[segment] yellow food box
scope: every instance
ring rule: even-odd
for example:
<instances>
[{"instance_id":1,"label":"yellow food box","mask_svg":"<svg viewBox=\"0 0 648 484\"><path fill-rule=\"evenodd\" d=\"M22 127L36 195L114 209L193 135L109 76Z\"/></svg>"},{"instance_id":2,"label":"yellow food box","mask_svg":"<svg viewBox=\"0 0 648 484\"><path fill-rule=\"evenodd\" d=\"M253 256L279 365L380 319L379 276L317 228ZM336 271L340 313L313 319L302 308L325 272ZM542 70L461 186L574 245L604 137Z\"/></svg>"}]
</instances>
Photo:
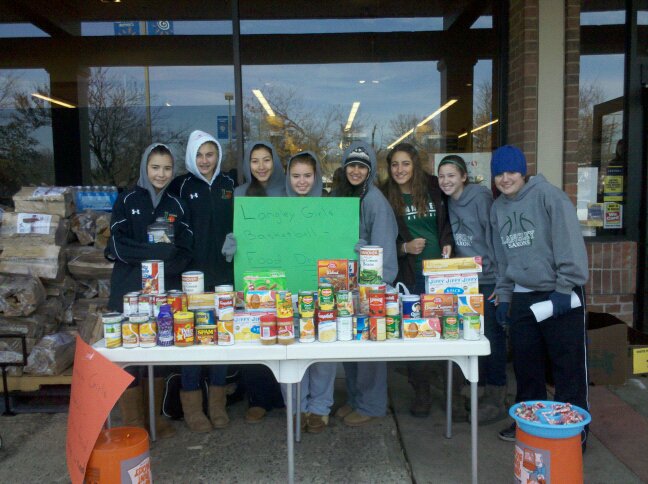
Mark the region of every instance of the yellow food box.
<instances>
[{"instance_id":1,"label":"yellow food box","mask_svg":"<svg viewBox=\"0 0 648 484\"><path fill-rule=\"evenodd\" d=\"M440 259L433 259L423 260L423 275L451 274L468 273L477 273L482 272L482 258L478 256L473 257Z\"/></svg>"},{"instance_id":2,"label":"yellow food box","mask_svg":"<svg viewBox=\"0 0 648 484\"><path fill-rule=\"evenodd\" d=\"M466 274L452 274L430 275L426 276L426 294L441 294L445 293L458 295L467 294L479 294L479 282L477 273L470 273Z\"/></svg>"},{"instance_id":3,"label":"yellow food box","mask_svg":"<svg viewBox=\"0 0 648 484\"><path fill-rule=\"evenodd\" d=\"M233 324L234 328L234 338L236 343L255 343L260 342L260 324L261 316L265 314L259 312L255 313L245 312L234 314L234 320Z\"/></svg>"},{"instance_id":4,"label":"yellow food box","mask_svg":"<svg viewBox=\"0 0 648 484\"><path fill-rule=\"evenodd\" d=\"M187 295L188 299L188 309L206 309L215 307L215 296L213 292L204 292L206 293L189 294Z\"/></svg>"}]
</instances>

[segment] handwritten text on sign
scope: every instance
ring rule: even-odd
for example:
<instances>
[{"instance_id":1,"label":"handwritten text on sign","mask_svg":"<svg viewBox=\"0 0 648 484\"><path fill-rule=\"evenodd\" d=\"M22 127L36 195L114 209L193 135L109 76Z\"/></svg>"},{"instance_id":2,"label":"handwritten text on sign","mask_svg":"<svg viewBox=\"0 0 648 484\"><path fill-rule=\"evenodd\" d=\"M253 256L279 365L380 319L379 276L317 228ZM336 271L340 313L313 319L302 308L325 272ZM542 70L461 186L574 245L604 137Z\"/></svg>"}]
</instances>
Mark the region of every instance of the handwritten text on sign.
<instances>
[{"instance_id":1,"label":"handwritten text on sign","mask_svg":"<svg viewBox=\"0 0 648 484\"><path fill-rule=\"evenodd\" d=\"M116 401L132 381L133 377L116 365L95 351L77 336L75 354L67 430L66 451L68 471L73 483L82 483L85 475L86 466L103 425Z\"/></svg>"},{"instance_id":2,"label":"handwritten text on sign","mask_svg":"<svg viewBox=\"0 0 648 484\"><path fill-rule=\"evenodd\" d=\"M359 228L359 202L358 198L262 197L241 197L235 199L234 230L237 241L237 252L235 258L235 279L237 291L242 289L242 279L244 271L284 270L289 288L294 294L299 290L313 290L317 288L317 260L322 259L357 259L353 249L358 240Z\"/></svg>"}]
</instances>

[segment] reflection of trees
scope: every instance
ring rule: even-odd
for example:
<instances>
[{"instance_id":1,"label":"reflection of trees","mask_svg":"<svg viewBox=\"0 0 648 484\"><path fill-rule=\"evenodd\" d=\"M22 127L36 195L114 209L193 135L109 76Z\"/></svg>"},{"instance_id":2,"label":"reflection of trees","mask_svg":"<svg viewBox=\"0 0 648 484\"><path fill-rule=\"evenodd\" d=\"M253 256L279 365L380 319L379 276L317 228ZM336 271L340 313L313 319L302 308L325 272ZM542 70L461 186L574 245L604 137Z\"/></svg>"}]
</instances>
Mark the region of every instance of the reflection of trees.
<instances>
[{"instance_id":1,"label":"reflection of trees","mask_svg":"<svg viewBox=\"0 0 648 484\"><path fill-rule=\"evenodd\" d=\"M110 73L109 69L100 68L93 71L89 79L88 90L89 143L92 156L92 177L93 183L123 186L133 184L139 176L139 164L142 151L150 142L148 133L144 92L134 79L121 79ZM169 144L184 142L186 135L185 130L173 131L165 127L161 108L151 108L151 122L153 139Z\"/></svg>"},{"instance_id":2,"label":"reflection of trees","mask_svg":"<svg viewBox=\"0 0 648 484\"><path fill-rule=\"evenodd\" d=\"M590 166L593 161L593 150L596 149L600 154L600 161L605 165L614 155L617 141L621 127L621 123L618 116L607 116L602 120L600 145L593 146L593 136L598 133L593 133L594 123L594 107L604 102L604 94L600 85L595 82L591 83L582 83L579 89L579 131L578 150L579 164L582 166Z\"/></svg>"},{"instance_id":3,"label":"reflection of trees","mask_svg":"<svg viewBox=\"0 0 648 484\"><path fill-rule=\"evenodd\" d=\"M307 105L295 90L276 87L268 87L264 89L264 94L276 116L269 116L255 98L247 98L244 105L246 123L244 127L246 139L250 141L259 140L268 140L272 142L283 162L292 155L300 151L309 150L317 154L321 162L323 174L329 177L339 164L339 150L345 119L340 106L331 106L317 111ZM359 124L354 123L354 128L359 130Z\"/></svg>"},{"instance_id":4,"label":"reflection of trees","mask_svg":"<svg viewBox=\"0 0 648 484\"><path fill-rule=\"evenodd\" d=\"M22 185L48 183L54 183L52 156L51 151L40 151L36 149L39 144L33 133L39 128L50 124L49 110L45 109L42 101L35 99L19 88L20 78L11 75L0 78L0 111L3 115L0 119L0 199L7 201ZM48 92L44 86L34 86L33 91Z\"/></svg>"},{"instance_id":5,"label":"reflection of trees","mask_svg":"<svg viewBox=\"0 0 648 484\"><path fill-rule=\"evenodd\" d=\"M481 126L493 120L492 107L492 83L489 81L484 81L478 85L474 96L473 113L473 127ZM492 131L490 127L479 130L469 135L472 136L472 152L490 152L492 148Z\"/></svg>"}]
</instances>

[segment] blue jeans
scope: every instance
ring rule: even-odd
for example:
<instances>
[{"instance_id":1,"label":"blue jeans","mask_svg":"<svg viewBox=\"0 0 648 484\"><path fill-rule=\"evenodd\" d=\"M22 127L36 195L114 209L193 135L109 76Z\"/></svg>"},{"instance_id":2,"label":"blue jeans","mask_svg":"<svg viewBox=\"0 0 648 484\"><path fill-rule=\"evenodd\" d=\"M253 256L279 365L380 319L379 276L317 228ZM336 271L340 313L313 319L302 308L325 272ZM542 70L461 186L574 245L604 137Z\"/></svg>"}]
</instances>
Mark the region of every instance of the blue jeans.
<instances>
[{"instance_id":1,"label":"blue jeans","mask_svg":"<svg viewBox=\"0 0 648 484\"><path fill-rule=\"evenodd\" d=\"M502 386L506 385L507 380L506 373L507 353L506 340L506 330L495 319L496 306L492 303L488 301L488 297L494 292L495 284L480 284L479 288L484 297L484 327L485 335L489 340L491 347L491 355L479 357L479 364L480 382L484 382L488 385Z\"/></svg>"},{"instance_id":2,"label":"blue jeans","mask_svg":"<svg viewBox=\"0 0 648 484\"><path fill-rule=\"evenodd\" d=\"M365 362L361 363L351 362L343 362L346 376L346 384L348 396L348 402L354 410L366 416L381 417L386 414L387 402L387 364L383 361L377 362Z\"/></svg>"},{"instance_id":3,"label":"blue jeans","mask_svg":"<svg viewBox=\"0 0 648 484\"><path fill-rule=\"evenodd\" d=\"M313 363L305 372L300 384L301 396L300 408L301 412L324 416L330 414L330 409L333 403L334 385L336 373L337 363L325 362ZM296 393L294 390L292 394L293 404L293 413L297 412L296 397ZM281 388L284 398L284 402L286 399L286 385L282 383Z\"/></svg>"},{"instance_id":4,"label":"blue jeans","mask_svg":"<svg viewBox=\"0 0 648 484\"><path fill-rule=\"evenodd\" d=\"M193 365L185 365L181 367L181 385L183 391L192 391L199 390L200 386L203 369L207 369L208 382L209 386L224 386L226 382L227 370L227 365L211 365L207 366Z\"/></svg>"}]
</instances>

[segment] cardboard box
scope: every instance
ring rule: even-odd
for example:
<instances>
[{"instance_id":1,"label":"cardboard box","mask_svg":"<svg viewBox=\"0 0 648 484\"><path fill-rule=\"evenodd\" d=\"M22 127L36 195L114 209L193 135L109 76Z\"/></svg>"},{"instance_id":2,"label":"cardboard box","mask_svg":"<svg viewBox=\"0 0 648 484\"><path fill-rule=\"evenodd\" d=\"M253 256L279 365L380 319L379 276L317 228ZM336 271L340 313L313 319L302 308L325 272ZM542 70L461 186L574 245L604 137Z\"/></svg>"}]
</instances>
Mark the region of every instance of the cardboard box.
<instances>
[{"instance_id":1,"label":"cardboard box","mask_svg":"<svg viewBox=\"0 0 648 484\"><path fill-rule=\"evenodd\" d=\"M318 260L317 267L318 284L323 283L328 283L332 284L335 292L342 290L349 290L349 259L339 259L337 260Z\"/></svg>"},{"instance_id":2,"label":"cardboard box","mask_svg":"<svg viewBox=\"0 0 648 484\"><path fill-rule=\"evenodd\" d=\"M441 294L446 293L459 295L464 294L479 294L479 288L478 273L471 274L452 274L432 275L426 276L426 293L431 294Z\"/></svg>"},{"instance_id":3,"label":"cardboard box","mask_svg":"<svg viewBox=\"0 0 648 484\"><path fill-rule=\"evenodd\" d=\"M428 341L432 339L441 339L441 326L438 318L417 318L415 319L404 319L402 322L402 332L404 340L417 340Z\"/></svg>"},{"instance_id":4,"label":"cardboard box","mask_svg":"<svg viewBox=\"0 0 648 484\"><path fill-rule=\"evenodd\" d=\"M432 259L423 261L423 275L448 274L456 274L477 273L482 272L482 258L478 256L474 257L457 258L443 259Z\"/></svg>"},{"instance_id":5,"label":"cardboard box","mask_svg":"<svg viewBox=\"0 0 648 484\"><path fill-rule=\"evenodd\" d=\"M589 361L588 370L589 382L599 385L619 385L624 383L627 375L628 345L627 339L628 327L625 322L609 314L589 312L588 317L588 328L587 332Z\"/></svg>"},{"instance_id":6,"label":"cardboard box","mask_svg":"<svg viewBox=\"0 0 648 484\"><path fill-rule=\"evenodd\" d=\"M239 313L234 313L234 324L235 343L260 343L260 325L261 317L267 313L264 312L243 312Z\"/></svg>"},{"instance_id":7,"label":"cardboard box","mask_svg":"<svg viewBox=\"0 0 648 484\"><path fill-rule=\"evenodd\" d=\"M628 326L628 340L629 362L628 366L632 375L648 374L648 334L639 331Z\"/></svg>"},{"instance_id":8,"label":"cardboard box","mask_svg":"<svg viewBox=\"0 0 648 484\"><path fill-rule=\"evenodd\" d=\"M421 314L423 318L427 318L435 316L439 318L446 312L455 312L456 306L456 296L453 294L421 294Z\"/></svg>"},{"instance_id":9,"label":"cardboard box","mask_svg":"<svg viewBox=\"0 0 648 484\"><path fill-rule=\"evenodd\" d=\"M18 192L13 197L16 212L20 212L35 213L57 215L64 218L71 216L75 211L75 206L73 192L70 187L35 187L24 187Z\"/></svg>"}]
</instances>

